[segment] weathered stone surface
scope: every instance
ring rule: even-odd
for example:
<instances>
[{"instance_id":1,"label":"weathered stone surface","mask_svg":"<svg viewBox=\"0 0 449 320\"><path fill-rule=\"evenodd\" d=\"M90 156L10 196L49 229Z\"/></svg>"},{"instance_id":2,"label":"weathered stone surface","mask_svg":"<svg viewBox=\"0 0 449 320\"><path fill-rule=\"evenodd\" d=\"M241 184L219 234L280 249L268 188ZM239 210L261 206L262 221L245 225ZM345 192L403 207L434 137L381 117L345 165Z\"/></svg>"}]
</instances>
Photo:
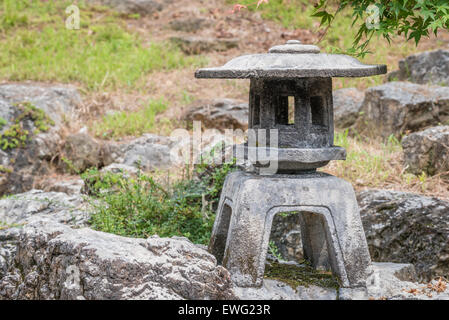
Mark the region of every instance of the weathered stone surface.
<instances>
[{"instance_id":1,"label":"weathered stone surface","mask_svg":"<svg viewBox=\"0 0 449 320\"><path fill-rule=\"evenodd\" d=\"M270 237L277 249L279 254L283 260L300 262L304 257L304 255L301 232L301 220L299 214L281 214L276 215L273 220Z\"/></svg>"},{"instance_id":2,"label":"weathered stone surface","mask_svg":"<svg viewBox=\"0 0 449 320\"><path fill-rule=\"evenodd\" d=\"M378 135L386 138L392 134L398 137L408 132L415 132L427 127L444 123L449 120L449 88L445 87L421 85L405 82L390 82L385 84L367 89L365 95L361 110L362 114L355 125L358 131L371 135Z\"/></svg>"},{"instance_id":3,"label":"weathered stone surface","mask_svg":"<svg viewBox=\"0 0 449 320\"><path fill-rule=\"evenodd\" d=\"M7 172L0 172L0 195L23 192L31 189L36 178L48 171L48 166L58 153L61 140L59 130L64 120L69 120L76 116L76 111L82 100L76 88L57 86L50 86L43 84L6 84L0 86L0 116L8 122L0 129L0 133L4 132L14 124L16 119L24 114L15 104L27 102L41 110L53 121L54 125L49 125L49 131L36 133L36 125L29 115L22 118L21 125L28 133L28 140L24 146L0 150L0 165L7 168Z\"/></svg>"},{"instance_id":4,"label":"weathered stone surface","mask_svg":"<svg viewBox=\"0 0 449 320\"><path fill-rule=\"evenodd\" d=\"M393 81L397 80L404 81L404 80L422 84L431 84L443 86L449 86L449 50L444 50L441 49L433 51L428 51L412 55L399 61L399 70L391 72L388 76L388 80Z\"/></svg>"},{"instance_id":5,"label":"weathered stone surface","mask_svg":"<svg viewBox=\"0 0 449 320\"><path fill-rule=\"evenodd\" d=\"M405 164L410 172L418 175L424 172L430 175L441 173L449 172L449 126L436 126L420 132L413 133L407 136L402 140L402 144Z\"/></svg>"},{"instance_id":6,"label":"weathered stone surface","mask_svg":"<svg viewBox=\"0 0 449 320\"><path fill-rule=\"evenodd\" d=\"M84 181L78 177L72 178L68 178L64 177L61 179L56 179L53 177L49 177L46 179L44 179L35 184L35 188L47 192L59 192L64 193L70 195L76 195L80 194L84 186Z\"/></svg>"},{"instance_id":7,"label":"weathered stone surface","mask_svg":"<svg viewBox=\"0 0 449 320\"><path fill-rule=\"evenodd\" d=\"M65 193L57 192L44 192L40 190L32 190L25 193L11 196L0 200L0 222L7 225L26 224L38 220L46 220L51 219L59 223L68 224L75 226L85 226L90 216L87 212L88 206L80 195L69 195Z\"/></svg>"},{"instance_id":8,"label":"weathered stone surface","mask_svg":"<svg viewBox=\"0 0 449 320\"><path fill-rule=\"evenodd\" d=\"M383 263L373 263L373 267L374 271L368 282L366 290L345 288L339 288L339 299L344 300L365 300L369 299L386 300L449 300L449 289L444 282L440 283L434 280L427 284L423 283L417 283L413 266L409 264Z\"/></svg>"},{"instance_id":9,"label":"weathered stone surface","mask_svg":"<svg viewBox=\"0 0 449 320\"><path fill-rule=\"evenodd\" d=\"M211 38L196 36L175 36L169 39L179 46L182 51L187 54L199 54L207 52L218 51L226 51L226 50L238 47L239 40L237 39Z\"/></svg>"},{"instance_id":10,"label":"weathered stone surface","mask_svg":"<svg viewBox=\"0 0 449 320\"><path fill-rule=\"evenodd\" d=\"M66 137L64 145L64 152L63 157L69 161L69 163L63 162L66 167L68 171L73 170L76 172L82 172L91 167L98 167L102 164L101 153L101 144L91 137L86 133L76 133Z\"/></svg>"},{"instance_id":11,"label":"weathered stone surface","mask_svg":"<svg viewBox=\"0 0 449 320\"><path fill-rule=\"evenodd\" d=\"M334 123L336 127L343 128L347 128L353 125L359 117L362 105L364 98L364 92L359 90L355 88L343 88L345 89L334 90L333 93L334 119Z\"/></svg>"},{"instance_id":12,"label":"weathered stone surface","mask_svg":"<svg viewBox=\"0 0 449 320\"><path fill-rule=\"evenodd\" d=\"M125 142L115 143L111 143L103 147L103 164L107 166L114 163L117 164L122 164L127 166L131 166L142 169L143 171L168 168L172 165L170 158L170 150L173 146L175 142L168 137L151 134L144 134L142 137Z\"/></svg>"},{"instance_id":13,"label":"weathered stone surface","mask_svg":"<svg viewBox=\"0 0 449 320\"><path fill-rule=\"evenodd\" d=\"M203 127L210 128L214 128L222 130L229 129L239 129L246 130L248 127L248 105L247 103L232 99L213 99L215 100L204 101L200 101L196 103L187 110L184 116L187 122L197 121L201 121Z\"/></svg>"},{"instance_id":14,"label":"weathered stone surface","mask_svg":"<svg viewBox=\"0 0 449 320\"><path fill-rule=\"evenodd\" d=\"M289 40L287 44L271 48L267 54L254 54L241 56L231 60L221 67L198 69L195 74L196 78L259 78L288 79L308 77L361 77L382 74L386 73L387 69L385 65L366 65L354 58L343 54L334 54L318 53L320 49L315 46L302 44L296 40Z\"/></svg>"},{"instance_id":15,"label":"weathered stone surface","mask_svg":"<svg viewBox=\"0 0 449 320\"><path fill-rule=\"evenodd\" d=\"M133 172L139 168L143 171L147 171L157 169L165 169L171 167L170 150L175 142L168 137L151 134L145 134L138 138L122 142L99 142L91 137L86 132L81 132L67 136L63 151L63 155L65 159L69 160L69 164L65 161L61 161L61 167L68 171L74 170L81 172L91 167L101 168L105 167L109 167L110 171L116 171L120 168Z\"/></svg>"},{"instance_id":16,"label":"weathered stone surface","mask_svg":"<svg viewBox=\"0 0 449 320\"><path fill-rule=\"evenodd\" d=\"M190 32L190 33L199 31L200 30L206 27L210 26L210 22L207 19L195 17L187 17L189 18L176 19L170 22L170 28L176 31Z\"/></svg>"},{"instance_id":17,"label":"weathered stone surface","mask_svg":"<svg viewBox=\"0 0 449 320\"><path fill-rule=\"evenodd\" d=\"M371 256L374 261L404 263L413 263L420 280L428 280L437 276L446 276L449 272L449 202L415 194L394 191L380 190L368 190L358 193L358 199L362 220Z\"/></svg>"},{"instance_id":18,"label":"weathered stone surface","mask_svg":"<svg viewBox=\"0 0 449 320\"><path fill-rule=\"evenodd\" d=\"M373 273L368 279L366 288L339 288L338 291L333 288L325 288L310 284L309 286L298 286L294 288L287 284L278 280L265 279L262 288L245 288L235 287L235 293L241 299L266 300L364 300L372 299L403 300L445 300L449 299L449 287L439 293L436 285L437 281L431 281L435 288L430 288L427 284L417 283L416 276L413 266L409 264L383 263L373 263Z\"/></svg>"},{"instance_id":19,"label":"weathered stone surface","mask_svg":"<svg viewBox=\"0 0 449 320\"><path fill-rule=\"evenodd\" d=\"M210 299L235 298L228 272L223 268L217 265L214 257L185 238L160 238L156 236L145 239L127 238L79 227L84 225L88 215L81 198L65 195L61 193L45 193L38 191L31 191L27 193L0 200L0 220L6 223L6 228L0 228L0 299Z\"/></svg>"},{"instance_id":20,"label":"weathered stone surface","mask_svg":"<svg viewBox=\"0 0 449 320\"><path fill-rule=\"evenodd\" d=\"M264 266L272 222L275 215L287 212L297 212L302 220L301 227L305 255L309 258L314 267L333 270L345 287L363 286L371 271L371 262L357 206L355 195L351 185L345 181L332 176L320 173L296 175L279 175L263 176L236 171L228 175L225 181L209 246L210 250L229 271L235 284L242 287L256 287L262 285ZM331 248L333 254L328 254L327 248Z\"/></svg>"},{"instance_id":21,"label":"weathered stone surface","mask_svg":"<svg viewBox=\"0 0 449 320\"><path fill-rule=\"evenodd\" d=\"M55 86L51 86L37 83L33 84L22 84L4 84L0 85L0 105L2 105L0 116L4 118L8 121L11 121L16 113L12 104L29 102L43 111L54 121L56 126L59 126L64 119L69 120L76 115L77 109L81 102L81 96L75 87Z\"/></svg>"},{"instance_id":22,"label":"weathered stone surface","mask_svg":"<svg viewBox=\"0 0 449 320\"><path fill-rule=\"evenodd\" d=\"M160 1L152 0L89 0L87 1L96 4L101 4L109 6L120 12L127 13L137 13L142 15L151 14L163 9L166 4L172 2L172 0L158 0Z\"/></svg>"},{"instance_id":23,"label":"weathered stone surface","mask_svg":"<svg viewBox=\"0 0 449 320\"><path fill-rule=\"evenodd\" d=\"M294 289L287 284L280 281L269 279L265 279L262 288L244 288L236 287L235 290L237 296L243 300L337 300L337 290L330 288L324 288L313 285L307 287L303 286L299 286Z\"/></svg>"}]
</instances>

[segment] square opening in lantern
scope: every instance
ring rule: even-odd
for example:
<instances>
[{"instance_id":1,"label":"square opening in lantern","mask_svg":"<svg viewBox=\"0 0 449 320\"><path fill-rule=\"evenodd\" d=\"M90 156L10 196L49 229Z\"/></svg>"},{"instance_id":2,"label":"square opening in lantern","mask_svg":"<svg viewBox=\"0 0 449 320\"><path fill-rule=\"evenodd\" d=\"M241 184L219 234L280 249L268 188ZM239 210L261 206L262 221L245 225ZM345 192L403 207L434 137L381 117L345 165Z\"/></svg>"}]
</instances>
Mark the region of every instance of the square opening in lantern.
<instances>
[{"instance_id":1,"label":"square opening in lantern","mask_svg":"<svg viewBox=\"0 0 449 320\"><path fill-rule=\"evenodd\" d=\"M294 125L295 123L295 97L293 96L288 96L288 124L290 125Z\"/></svg>"},{"instance_id":2,"label":"square opening in lantern","mask_svg":"<svg viewBox=\"0 0 449 320\"><path fill-rule=\"evenodd\" d=\"M286 96L279 96L277 102L275 114L275 123L281 125L294 125L295 123L295 98L294 96L290 96L284 95Z\"/></svg>"},{"instance_id":3,"label":"square opening in lantern","mask_svg":"<svg viewBox=\"0 0 449 320\"><path fill-rule=\"evenodd\" d=\"M253 125L259 125L260 123L260 97L259 95L255 95L254 98L253 113L252 117L252 121Z\"/></svg>"},{"instance_id":4,"label":"square opening in lantern","mask_svg":"<svg viewBox=\"0 0 449 320\"><path fill-rule=\"evenodd\" d=\"M310 99L311 115L311 119L312 125L321 126L327 126L326 119L326 107L325 109L323 98L320 96L312 96Z\"/></svg>"}]
</instances>

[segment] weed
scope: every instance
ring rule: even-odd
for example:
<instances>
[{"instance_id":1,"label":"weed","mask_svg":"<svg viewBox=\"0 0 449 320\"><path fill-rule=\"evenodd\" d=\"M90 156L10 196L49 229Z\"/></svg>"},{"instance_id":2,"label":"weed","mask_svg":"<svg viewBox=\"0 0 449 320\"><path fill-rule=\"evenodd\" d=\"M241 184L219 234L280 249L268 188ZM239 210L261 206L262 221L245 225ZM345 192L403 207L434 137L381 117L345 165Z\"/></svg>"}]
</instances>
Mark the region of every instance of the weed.
<instances>
[{"instance_id":1,"label":"weed","mask_svg":"<svg viewBox=\"0 0 449 320\"><path fill-rule=\"evenodd\" d=\"M24 121L31 120L35 128L34 133L35 134L48 131L50 126L54 125L53 120L45 114L45 112L28 102L18 104L14 105L20 113L13 121L13 124L10 126L0 134L0 149L5 150L12 149L25 146L30 134L29 131L23 128Z\"/></svg>"},{"instance_id":2,"label":"weed","mask_svg":"<svg viewBox=\"0 0 449 320\"><path fill-rule=\"evenodd\" d=\"M268 249L269 253L275 257L278 261L283 261L282 255L280 254L279 250L274 241L269 241Z\"/></svg>"},{"instance_id":3,"label":"weed","mask_svg":"<svg viewBox=\"0 0 449 320\"><path fill-rule=\"evenodd\" d=\"M162 237L175 236L184 236L196 243L208 244L215 215L210 206L205 206L203 202L213 203L217 202L223 182L223 177L228 172L229 167L215 169L212 175L202 180L196 179L181 180L170 186L164 187L149 176L140 172L134 178L125 173L101 173L96 169L90 169L82 175L89 192L93 197L92 206L94 210L91 221L92 227L98 230L133 237L147 237L156 234Z\"/></svg>"}]
</instances>

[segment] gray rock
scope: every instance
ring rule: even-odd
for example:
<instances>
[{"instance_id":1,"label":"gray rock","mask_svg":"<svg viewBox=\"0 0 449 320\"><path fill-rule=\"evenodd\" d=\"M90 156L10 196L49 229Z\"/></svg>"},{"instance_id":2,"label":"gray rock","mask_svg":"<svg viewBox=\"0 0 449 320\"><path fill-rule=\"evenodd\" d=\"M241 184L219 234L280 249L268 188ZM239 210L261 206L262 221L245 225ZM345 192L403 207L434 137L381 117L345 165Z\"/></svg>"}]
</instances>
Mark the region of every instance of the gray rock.
<instances>
[{"instance_id":1,"label":"gray rock","mask_svg":"<svg viewBox=\"0 0 449 320\"><path fill-rule=\"evenodd\" d=\"M355 125L357 130L366 134L379 136L386 138L392 134L398 137L409 132L415 132L427 127L437 125L449 121L449 87L443 87L422 85L405 82L390 82L382 85L370 88L365 93L365 98L363 102L361 110L362 114Z\"/></svg>"},{"instance_id":2,"label":"gray rock","mask_svg":"<svg viewBox=\"0 0 449 320\"><path fill-rule=\"evenodd\" d=\"M429 288L428 284L425 284L416 282L416 275L413 266L409 264L381 263L374 263L374 273L370 280L372 281L367 287L367 296L371 299L405 300L449 300L449 287L442 291ZM435 284L435 281L431 281L431 284Z\"/></svg>"},{"instance_id":3,"label":"gray rock","mask_svg":"<svg viewBox=\"0 0 449 320\"><path fill-rule=\"evenodd\" d=\"M201 121L203 127L210 128L214 128L222 130L229 129L240 129L244 130L248 129L248 103L247 103L232 99L213 99L215 100L204 101L200 101L196 103L188 109L184 116L185 119L190 122L195 121Z\"/></svg>"},{"instance_id":4,"label":"gray rock","mask_svg":"<svg viewBox=\"0 0 449 320\"><path fill-rule=\"evenodd\" d=\"M27 102L44 111L46 116L50 118L54 124L49 126L49 131L37 133L34 121L28 117L24 117L21 121L22 127L29 132L27 141L24 146L0 151L0 165L7 168L7 172L0 172L0 195L18 193L30 190L35 182L36 178L48 172L49 166L59 152L59 146L61 142L59 131L64 122L76 118L77 110L82 100L76 88L57 86L51 86L44 84L6 84L0 86L0 116L8 122L0 130L1 134L13 125L15 121L22 113L16 104Z\"/></svg>"},{"instance_id":5,"label":"gray rock","mask_svg":"<svg viewBox=\"0 0 449 320\"><path fill-rule=\"evenodd\" d=\"M430 175L441 173L449 172L449 126L438 126L419 132L413 133L405 137L402 141L404 160L409 171L418 175L424 172Z\"/></svg>"},{"instance_id":6,"label":"gray rock","mask_svg":"<svg viewBox=\"0 0 449 320\"><path fill-rule=\"evenodd\" d=\"M449 86L449 50L440 50L428 51L412 55L399 61L399 70L393 72L388 75L389 81L399 80L402 81L407 80L415 83L424 84L433 84L443 86Z\"/></svg>"},{"instance_id":7,"label":"gray rock","mask_svg":"<svg viewBox=\"0 0 449 320\"><path fill-rule=\"evenodd\" d=\"M102 151L101 145L94 139L85 133L76 133L66 137L64 147L62 164L68 172L69 171L82 172L89 168L94 167L96 168L102 165L101 155Z\"/></svg>"},{"instance_id":8,"label":"gray rock","mask_svg":"<svg viewBox=\"0 0 449 320\"><path fill-rule=\"evenodd\" d=\"M199 54L208 52L219 51L225 51L234 48L238 47L239 40L232 38L233 39L214 38L195 36L176 36L169 38L172 42L179 46L182 51L187 54Z\"/></svg>"},{"instance_id":9,"label":"gray rock","mask_svg":"<svg viewBox=\"0 0 449 320\"><path fill-rule=\"evenodd\" d=\"M176 31L190 32L196 32L206 27L210 26L210 22L207 19L195 17L187 17L189 18L177 19L176 19L170 22L170 28Z\"/></svg>"},{"instance_id":10,"label":"gray rock","mask_svg":"<svg viewBox=\"0 0 449 320\"><path fill-rule=\"evenodd\" d=\"M324 288L313 285L307 287L303 286L298 286L295 290L287 284L277 280L268 279L264 279L263 286L260 288L247 288L235 287L235 292L239 299L246 300L337 300L337 290L330 288Z\"/></svg>"},{"instance_id":11,"label":"gray rock","mask_svg":"<svg viewBox=\"0 0 449 320\"><path fill-rule=\"evenodd\" d=\"M265 279L261 288L245 288L235 287L235 292L239 299L264 300L357 300L379 299L398 300L411 299L415 300L444 299L448 299L449 288L439 293L434 290L428 289L426 284L420 284L416 282L416 277L413 266L409 264L383 263L373 263L373 272L367 282L366 288L339 288L339 289L319 287L315 285L292 287L285 283L277 280ZM411 293L413 289L418 291L415 293Z\"/></svg>"},{"instance_id":12,"label":"gray rock","mask_svg":"<svg viewBox=\"0 0 449 320\"><path fill-rule=\"evenodd\" d=\"M172 165L170 157L170 148L174 145L174 141L168 137L151 134L145 134L138 138L127 141L119 142L99 142L92 138L87 133L76 133L67 137L64 148L64 157L69 160L70 165L65 163L68 161L62 161L62 167L67 170L71 168L81 172L90 167L103 168L107 171L117 172L122 169L130 173L137 172L137 168L146 171L157 169L167 169Z\"/></svg>"},{"instance_id":13,"label":"gray rock","mask_svg":"<svg viewBox=\"0 0 449 320\"><path fill-rule=\"evenodd\" d=\"M43 183L38 184L37 188L47 192L60 192L65 193L69 195L75 195L80 194L84 186L84 181L81 179L67 179L54 181L54 179L53 178L45 180Z\"/></svg>"},{"instance_id":14,"label":"gray rock","mask_svg":"<svg viewBox=\"0 0 449 320\"><path fill-rule=\"evenodd\" d=\"M0 116L11 122L14 115L14 109L13 104L25 102L29 102L46 113L54 121L57 127L61 124L63 120L69 120L77 114L77 110L82 101L79 93L76 88L72 87L58 86L51 86L44 84L22 84L6 84L0 85L0 105L2 105Z\"/></svg>"},{"instance_id":15,"label":"gray rock","mask_svg":"<svg viewBox=\"0 0 449 320\"><path fill-rule=\"evenodd\" d=\"M365 93L355 88L345 88L333 91L334 118L334 123L336 127L347 128L353 125L359 117Z\"/></svg>"},{"instance_id":16,"label":"gray rock","mask_svg":"<svg viewBox=\"0 0 449 320\"><path fill-rule=\"evenodd\" d=\"M172 2L171 0L161 0L157 1L153 0L89 0L86 2L90 2L94 4L101 4L109 6L120 12L128 14L133 14L135 13L143 15L151 14L161 10L165 7L165 5Z\"/></svg>"},{"instance_id":17,"label":"gray rock","mask_svg":"<svg viewBox=\"0 0 449 320\"><path fill-rule=\"evenodd\" d=\"M127 238L92 230L88 228L76 228L72 226L82 226L87 213L78 206L84 204L79 197L72 197L59 193L45 193L38 191L33 191L26 194L0 200L0 220L4 220L7 226L0 229L0 299L231 299L235 298L229 274L225 269L217 265L214 257L185 238L161 238L154 236L147 239Z\"/></svg>"},{"instance_id":18,"label":"gray rock","mask_svg":"<svg viewBox=\"0 0 449 320\"><path fill-rule=\"evenodd\" d=\"M112 149L108 156L106 155L107 151L104 151L104 157L108 157L108 161L104 160L103 163L107 165L114 163L135 167L145 171L157 169L168 169L172 164L170 158L170 148L174 145L174 141L168 137L151 134L146 134L136 139L120 143L115 143L106 148Z\"/></svg>"},{"instance_id":19,"label":"gray rock","mask_svg":"<svg viewBox=\"0 0 449 320\"><path fill-rule=\"evenodd\" d=\"M57 192L44 192L40 190L32 190L25 193L14 195L0 200L0 221L5 225L23 225L34 221L53 220L59 223L68 224L75 226L85 226L90 216L88 213L88 205L81 195L69 195L65 193Z\"/></svg>"},{"instance_id":20,"label":"gray rock","mask_svg":"<svg viewBox=\"0 0 449 320\"><path fill-rule=\"evenodd\" d=\"M121 164L113 163L101 169L101 172L108 172L116 174L121 173L125 173L133 175L136 175L138 172L138 168L131 166L123 164Z\"/></svg>"},{"instance_id":21,"label":"gray rock","mask_svg":"<svg viewBox=\"0 0 449 320\"><path fill-rule=\"evenodd\" d=\"M420 280L429 280L437 276L447 276L449 272L449 202L434 198L427 197L415 194L394 191L380 190L368 190L358 193L358 199L362 220L371 256L374 261L383 262L409 263L413 264Z\"/></svg>"}]
</instances>

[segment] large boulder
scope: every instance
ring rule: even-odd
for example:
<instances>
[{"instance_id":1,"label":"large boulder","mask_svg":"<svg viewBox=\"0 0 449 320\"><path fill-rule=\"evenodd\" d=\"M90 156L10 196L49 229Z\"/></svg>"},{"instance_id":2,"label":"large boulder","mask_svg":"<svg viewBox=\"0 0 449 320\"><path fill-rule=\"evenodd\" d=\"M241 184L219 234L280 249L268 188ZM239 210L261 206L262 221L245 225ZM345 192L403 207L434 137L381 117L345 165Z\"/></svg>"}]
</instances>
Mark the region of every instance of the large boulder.
<instances>
[{"instance_id":1,"label":"large boulder","mask_svg":"<svg viewBox=\"0 0 449 320\"><path fill-rule=\"evenodd\" d=\"M386 138L393 134L399 138L401 135L421 130L427 127L434 126L449 120L449 87L429 86L416 84L405 82L390 82L385 84L367 89L365 93L365 98L362 105L361 114L355 125L356 130L365 134L379 136Z\"/></svg>"},{"instance_id":2,"label":"large boulder","mask_svg":"<svg viewBox=\"0 0 449 320\"><path fill-rule=\"evenodd\" d=\"M58 193L43 193L36 190L25 194L0 200L0 220L6 220L0 231L0 299L230 299L235 298L229 274L223 267L217 266L215 258L207 252L184 238L161 238L154 236L147 239L128 238L96 231L83 227L86 215L80 208L83 200Z\"/></svg>"},{"instance_id":3,"label":"large boulder","mask_svg":"<svg viewBox=\"0 0 449 320\"><path fill-rule=\"evenodd\" d=\"M203 127L209 128L213 128L221 130L230 129L239 129L246 130L248 127L248 103L232 99L216 99L212 100L205 100L197 102L186 111L184 117L187 122L197 121L201 121Z\"/></svg>"},{"instance_id":4,"label":"large boulder","mask_svg":"<svg viewBox=\"0 0 449 320\"><path fill-rule=\"evenodd\" d=\"M42 84L6 84L0 86L0 195L18 193L31 189L37 177L48 172L50 162L54 160L59 151L59 147L61 142L60 129L65 121L69 121L74 117L81 102L81 98L77 90L71 87L53 86Z\"/></svg>"},{"instance_id":5,"label":"large boulder","mask_svg":"<svg viewBox=\"0 0 449 320\"><path fill-rule=\"evenodd\" d=\"M102 163L101 157L102 149L100 144L86 133L82 132L78 132L80 133L72 134L66 137L64 145L64 155L63 153L64 160L63 162L69 171L72 170L76 172L82 172L91 167L100 167Z\"/></svg>"},{"instance_id":6,"label":"large boulder","mask_svg":"<svg viewBox=\"0 0 449 320\"><path fill-rule=\"evenodd\" d=\"M449 272L449 202L434 198L414 194L395 191L379 190L368 190L360 192L357 196L362 220L368 243L371 256L374 261L404 263L413 263L420 279L427 280L439 276L447 276Z\"/></svg>"},{"instance_id":7,"label":"large boulder","mask_svg":"<svg viewBox=\"0 0 449 320\"><path fill-rule=\"evenodd\" d=\"M412 133L402 139L402 144L405 163L409 171L418 175L424 172L430 175L449 172L449 126L436 126L420 132Z\"/></svg>"},{"instance_id":8,"label":"large boulder","mask_svg":"<svg viewBox=\"0 0 449 320\"><path fill-rule=\"evenodd\" d=\"M114 142L102 145L102 164L106 166L113 164L121 164L132 167L139 168L144 171L159 169L166 169L171 167L172 165L170 153L171 148L175 145L175 141L169 137L154 135L156 134L145 134L138 138L118 143Z\"/></svg>"},{"instance_id":9,"label":"large boulder","mask_svg":"<svg viewBox=\"0 0 449 320\"><path fill-rule=\"evenodd\" d=\"M355 88L346 88L333 91L334 120L335 126L341 128L347 128L353 125L359 117L364 97L364 92L359 90Z\"/></svg>"},{"instance_id":10,"label":"large boulder","mask_svg":"<svg viewBox=\"0 0 449 320\"><path fill-rule=\"evenodd\" d=\"M433 51L429 51L412 55L399 61L399 70L393 72L388 75L388 79L391 81L396 80L404 81L404 80L422 84L433 84L443 86L449 86L449 50L444 50L441 49Z\"/></svg>"}]
</instances>

